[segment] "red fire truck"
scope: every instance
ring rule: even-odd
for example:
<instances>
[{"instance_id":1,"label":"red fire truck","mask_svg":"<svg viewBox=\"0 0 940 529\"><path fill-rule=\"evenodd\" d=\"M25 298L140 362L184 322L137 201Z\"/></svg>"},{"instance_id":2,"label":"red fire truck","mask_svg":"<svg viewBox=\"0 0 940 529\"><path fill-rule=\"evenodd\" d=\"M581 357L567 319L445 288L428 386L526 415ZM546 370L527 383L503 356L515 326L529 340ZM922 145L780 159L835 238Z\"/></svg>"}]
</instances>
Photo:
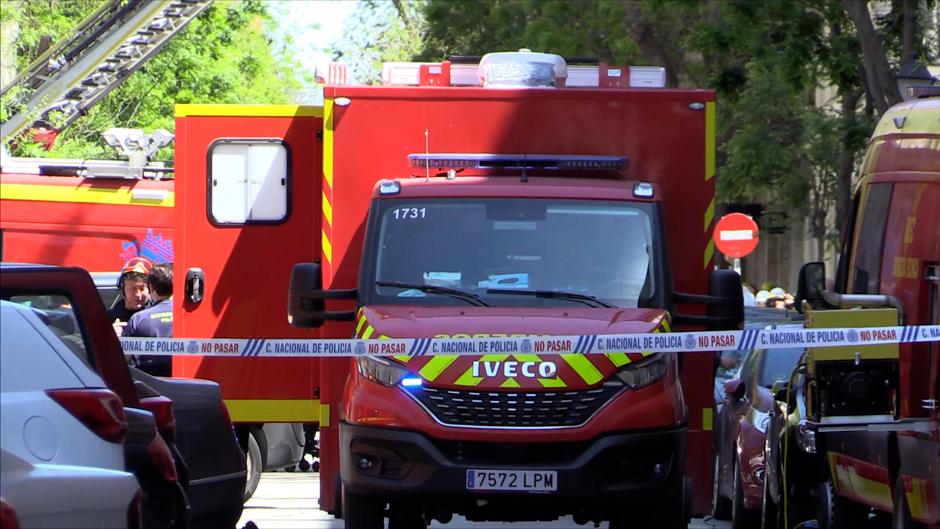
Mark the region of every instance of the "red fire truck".
<instances>
[{"instance_id":1,"label":"red fire truck","mask_svg":"<svg viewBox=\"0 0 940 529\"><path fill-rule=\"evenodd\" d=\"M815 511L823 527L852 527L865 523L871 510L893 513L893 527L940 527L940 434L937 401L940 390L940 342L925 334L932 342L898 345L891 355L868 357L856 348L830 349L827 356L815 359L807 374L810 399L800 423L813 439L798 450L824 460L824 471L789 478L814 491L816 505L804 500L788 523L809 517ZM823 291L825 273L821 263L808 263L801 272L801 295L822 310L809 311L810 317L826 321L824 326L841 327L861 326L874 311L858 307L892 306L903 325L940 325L940 101L940 87L914 87L910 92L921 97L893 106L881 118L867 147L853 204L853 209L836 276L835 292Z\"/></svg>"},{"instance_id":2,"label":"red fire truck","mask_svg":"<svg viewBox=\"0 0 940 529\"><path fill-rule=\"evenodd\" d=\"M482 86L478 61L387 65L385 87L327 86L324 106L184 105L177 106L175 183L80 177L57 182L77 204L67 210L24 196L37 177L18 183L3 173L4 259L35 260L19 252L32 239L9 222L8 197L34 213L48 210L56 230L102 238L101 258L110 257L123 237L142 252L146 236L175 239L175 336L248 338L407 337L600 334L671 331L671 326L737 328L742 314L738 275L712 270L714 199L714 94L708 91L662 89L662 70L567 64L558 57L529 53L524 59L494 60L493 77ZM442 355L360 359L182 357L174 359L173 374L218 380L235 423L304 422L321 425L321 508L346 517L347 527L379 527L385 515L404 528L460 514L472 519L551 519L569 513L579 522L610 519L622 524L649 515L683 527L689 513L704 514L710 505L713 354L655 355L626 349L585 356L573 351L495 351L480 357ZM91 214L90 201L120 198L130 205L135 196L174 207L148 207L155 220L119 237L120 216ZM45 242L78 251L78 237L72 243ZM337 298L331 311L323 310L323 298ZM519 70L528 81L541 86L519 86ZM283 296L293 287L290 312Z\"/></svg>"},{"instance_id":3,"label":"red fire truck","mask_svg":"<svg viewBox=\"0 0 940 529\"><path fill-rule=\"evenodd\" d=\"M386 79L403 86L325 88L322 181L293 182L293 214L315 215L283 242L273 240L274 226L265 233L231 233L232 248L206 245L214 230L195 237L182 226L183 260L195 264L186 251L225 256L226 273L239 274L238 288L267 292L287 281L279 264L266 256L287 244L314 257L296 265L291 278L290 318L297 328L319 328L322 337L469 337L667 332L677 324L737 327L741 318L740 279L730 271L712 271L711 230L714 212L714 94L708 91L635 88L647 71L566 64L560 57L522 54L485 57L481 63L397 64L386 68ZM434 355L322 360L320 368L321 442L321 507L344 517L347 527L381 527L385 516L397 527L420 527L430 518L447 521L456 513L472 520L548 520L571 514L578 523L606 520L621 524L653 520L661 526L684 527L690 512L705 513L710 499L713 354L656 355L625 349L592 356L560 348L554 351L494 350L480 356ZM188 117L176 129L183 144L205 145L221 130L282 138L284 133L241 120L190 136ZM201 204L216 183L193 177L185 197ZM260 301L244 311L244 324L277 310ZM202 152L185 162L190 176L207 162ZM291 155L313 156L316 150L293 145ZM296 207L298 194L303 202L320 201L322 208ZM686 315L675 312L680 304L707 304L707 308L686 307ZM213 305L225 306L231 290ZM712 296L680 294L709 291Z\"/></svg>"}]
</instances>

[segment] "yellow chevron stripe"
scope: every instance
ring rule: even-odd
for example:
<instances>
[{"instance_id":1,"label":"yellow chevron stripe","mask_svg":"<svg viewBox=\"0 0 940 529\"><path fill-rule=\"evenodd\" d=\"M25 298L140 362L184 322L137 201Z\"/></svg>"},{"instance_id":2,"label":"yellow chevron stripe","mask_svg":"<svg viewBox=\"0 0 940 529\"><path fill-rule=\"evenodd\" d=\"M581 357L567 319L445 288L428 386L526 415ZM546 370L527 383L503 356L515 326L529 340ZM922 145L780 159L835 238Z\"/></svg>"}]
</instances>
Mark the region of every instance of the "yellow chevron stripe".
<instances>
[{"instance_id":1,"label":"yellow chevron stripe","mask_svg":"<svg viewBox=\"0 0 940 529\"><path fill-rule=\"evenodd\" d=\"M715 115L715 102L706 102L706 121L705 156L705 181L709 180L715 176L715 132L716 128Z\"/></svg>"},{"instance_id":2,"label":"yellow chevron stripe","mask_svg":"<svg viewBox=\"0 0 940 529\"><path fill-rule=\"evenodd\" d=\"M511 378L507 378L501 385L501 387L508 388L518 388L521 386L518 382Z\"/></svg>"},{"instance_id":3,"label":"yellow chevron stripe","mask_svg":"<svg viewBox=\"0 0 940 529\"><path fill-rule=\"evenodd\" d=\"M714 218L716 206L716 198L713 197L710 203L705 212L704 217L704 232L708 232L710 229Z\"/></svg>"},{"instance_id":4,"label":"yellow chevron stripe","mask_svg":"<svg viewBox=\"0 0 940 529\"><path fill-rule=\"evenodd\" d=\"M238 422L320 422L321 426L327 426L329 421L329 414L328 405L321 405L320 400L290 399L225 399L225 403L233 421ZM327 410L324 418L323 411L324 406Z\"/></svg>"},{"instance_id":5,"label":"yellow chevron stripe","mask_svg":"<svg viewBox=\"0 0 940 529\"><path fill-rule=\"evenodd\" d=\"M560 377L556 377L552 379L548 379L540 378L538 380L542 385L543 387L550 388L566 388L567 384Z\"/></svg>"},{"instance_id":6,"label":"yellow chevron stripe","mask_svg":"<svg viewBox=\"0 0 940 529\"><path fill-rule=\"evenodd\" d=\"M332 262L332 246L329 238L325 230L322 230L321 235L321 239L322 253L327 262L331 264Z\"/></svg>"},{"instance_id":7,"label":"yellow chevron stripe","mask_svg":"<svg viewBox=\"0 0 940 529\"><path fill-rule=\"evenodd\" d=\"M328 198L325 189L322 193L322 205L321 205L324 216L328 225L332 228L333 219L332 210L332 206Z\"/></svg>"},{"instance_id":8,"label":"yellow chevron stripe","mask_svg":"<svg viewBox=\"0 0 940 529\"><path fill-rule=\"evenodd\" d=\"M323 145L323 159L322 161L324 178L331 189L333 188L333 168L334 116L334 103L333 99L325 99L323 108L324 122Z\"/></svg>"},{"instance_id":9,"label":"yellow chevron stripe","mask_svg":"<svg viewBox=\"0 0 940 529\"><path fill-rule=\"evenodd\" d=\"M709 241L706 247L704 255L704 263L703 267L708 268L711 264L715 251L715 244L713 238L709 238Z\"/></svg>"},{"instance_id":10,"label":"yellow chevron stripe","mask_svg":"<svg viewBox=\"0 0 940 529\"><path fill-rule=\"evenodd\" d=\"M609 360L618 368L630 363L631 363L631 359L624 353L607 353L606 355Z\"/></svg>"},{"instance_id":11,"label":"yellow chevron stripe","mask_svg":"<svg viewBox=\"0 0 940 529\"><path fill-rule=\"evenodd\" d=\"M713 430L713 408L707 407L702 409L702 423L704 431L709 431Z\"/></svg>"},{"instance_id":12,"label":"yellow chevron stripe","mask_svg":"<svg viewBox=\"0 0 940 529\"><path fill-rule=\"evenodd\" d=\"M414 357L412 357L405 355L397 355L392 357L393 358L404 364L406 364Z\"/></svg>"},{"instance_id":13,"label":"yellow chevron stripe","mask_svg":"<svg viewBox=\"0 0 940 529\"><path fill-rule=\"evenodd\" d=\"M146 199L134 198L132 190L126 186L118 189L110 188L88 187L70 187L54 185L4 184L0 189L0 199L9 200L83 203L96 204L125 205L167 207L174 207L175 193L168 190L165 199Z\"/></svg>"},{"instance_id":14,"label":"yellow chevron stripe","mask_svg":"<svg viewBox=\"0 0 940 529\"><path fill-rule=\"evenodd\" d=\"M369 339L375 331L375 330L371 325L367 325L362 337L364 339Z\"/></svg>"},{"instance_id":15,"label":"yellow chevron stripe","mask_svg":"<svg viewBox=\"0 0 940 529\"><path fill-rule=\"evenodd\" d=\"M425 379L429 381L435 381L440 374L450 366L453 362L457 360L458 355L442 355L432 357L425 366L419 370L419 374Z\"/></svg>"},{"instance_id":16,"label":"yellow chevron stripe","mask_svg":"<svg viewBox=\"0 0 940 529\"><path fill-rule=\"evenodd\" d=\"M360 336L363 327L366 323L366 319L363 315L363 317L360 317L355 330L356 336Z\"/></svg>"},{"instance_id":17,"label":"yellow chevron stripe","mask_svg":"<svg viewBox=\"0 0 940 529\"><path fill-rule=\"evenodd\" d=\"M592 385L603 379L602 375L596 367L582 354L563 354L560 355L587 384Z\"/></svg>"},{"instance_id":18,"label":"yellow chevron stripe","mask_svg":"<svg viewBox=\"0 0 940 529\"><path fill-rule=\"evenodd\" d=\"M672 332L670 322L669 324L668 315L667 313L662 319L660 324L664 331L668 333Z\"/></svg>"}]
</instances>

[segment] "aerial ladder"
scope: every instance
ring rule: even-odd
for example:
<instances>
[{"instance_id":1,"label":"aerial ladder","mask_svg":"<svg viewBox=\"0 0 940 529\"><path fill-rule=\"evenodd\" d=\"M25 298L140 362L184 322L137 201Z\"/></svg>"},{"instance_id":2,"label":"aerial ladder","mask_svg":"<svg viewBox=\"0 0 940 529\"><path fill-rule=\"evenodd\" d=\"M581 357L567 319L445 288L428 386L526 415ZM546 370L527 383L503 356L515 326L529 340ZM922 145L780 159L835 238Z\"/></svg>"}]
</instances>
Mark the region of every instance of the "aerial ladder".
<instances>
[{"instance_id":1,"label":"aerial ladder","mask_svg":"<svg viewBox=\"0 0 940 529\"><path fill-rule=\"evenodd\" d=\"M10 117L0 124L0 140L4 144L11 142L25 129L48 129L52 138L79 117L155 55L173 36L209 6L213 0L109 0L84 20L71 34L51 47L0 91L4 104L10 111Z\"/></svg>"}]
</instances>

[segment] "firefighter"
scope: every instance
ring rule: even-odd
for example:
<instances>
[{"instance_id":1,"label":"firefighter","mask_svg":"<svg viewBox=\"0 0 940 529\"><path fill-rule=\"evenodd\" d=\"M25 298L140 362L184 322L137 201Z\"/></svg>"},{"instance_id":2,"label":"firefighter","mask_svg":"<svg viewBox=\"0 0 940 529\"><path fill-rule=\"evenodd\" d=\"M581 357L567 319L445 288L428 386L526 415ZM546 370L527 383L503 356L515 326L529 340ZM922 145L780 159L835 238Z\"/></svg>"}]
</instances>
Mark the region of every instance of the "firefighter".
<instances>
[{"instance_id":1,"label":"firefighter","mask_svg":"<svg viewBox=\"0 0 940 529\"><path fill-rule=\"evenodd\" d=\"M153 305L132 315L124 332L124 336L133 337L172 337L173 314L172 310L173 276L173 264L156 264L152 269L148 277L148 284ZM158 355L160 356L142 356L137 359L138 368L154 376L171 376L171 356Z\"/></svg>"},{"instance_id":2,"label":"firefighter","mask_svg":"<svg viewBox=\"0 0 940 529\"><path fill-rule=\"evenodd\" d=\"M144 257L135 257L128 260L121 269L121 274L118 281L119 297L120 302L109 309L107 313L109 318L112 322L117 335L122 336L126 325L133 314L147 307L150 302L150 291L148 286L147 279L153 267L152 262Z\"/></svg>"}]
</instances>

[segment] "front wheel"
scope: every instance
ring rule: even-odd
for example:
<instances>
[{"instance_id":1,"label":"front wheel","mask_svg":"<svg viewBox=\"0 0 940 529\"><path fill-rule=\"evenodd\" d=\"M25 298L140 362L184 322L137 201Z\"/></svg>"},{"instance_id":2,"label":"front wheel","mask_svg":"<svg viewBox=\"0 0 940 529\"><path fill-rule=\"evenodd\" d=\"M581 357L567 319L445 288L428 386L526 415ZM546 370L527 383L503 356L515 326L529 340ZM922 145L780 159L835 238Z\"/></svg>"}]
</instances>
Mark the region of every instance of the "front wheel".
<instances>
[{"instance_id":1,"label":"front wheel","mask_svg":"<svg viewBox=\"0 0 940 529\"><path fill-rule=\"evenodd\" d=\"M691 503L692 485L691 478L682 477L682 486L675 500L659 505L653 505L646 509L630 508L618 518L611 521L609 525L610 529L630 529L652 527L659 529L687 529L691 518Z\"/></svg>"},{"instance_id":2,"label":"front wheel","mask_svg":"<svg viewBox=\"0 0 940 529\"><path fill-rule=\"evenodd\" d=\"M732 513L732 529L749 529L754 527L757 523L756 512L751 509L747 509L744 504L744 497L743 482L740 469L736 466L732 468L734 473L733 488Z\"/></svg>"},{"instance_id":3,"label":"front wheel","mask_svg":"<svg viewBox=\"0 0 940 529\"><path fill-rule=\"evenodd\" d=\"M385 502L377 498L351 493L343 487L342 494L342 512L345 525L345 529L384 529L384 520Z\"/></svg>"},{"instance_id":4,"label":"front wheel","mask_svg":"<svg viewBox=\"0 0 940 529\"><path fill-rule=\"evenodd\" d=\"M866 526L870 510L867 506L854 503L836 493L832 480L830 479L820 484L818 488L817 515L817 520L821 529L852 529Z\"/></svg>"},{"instance_id":5,"label":"front wheel","mask_svg":"<svg viewBox=\"0 0 940 529\"><path fill-rule=\"evenodd\" d=\"M765 472L765 477L763 485L763 492L761 512L761 529L778 529L778 506L771 497L770 493L768 477Z\"/></svg>"},{"instance_id":6,"label":"front wheel","mask_svg":"<svg viewBox=\"0 0 940 529\"><path fill-rule=\"evenodd\" d=\"M248 449L246 453L246 459L247 475L246 484L243 499L246 503L251 497L259 485L263 466L262 456L259 444L253 433L248 433Z\"/></svg>"}]
</instances>

